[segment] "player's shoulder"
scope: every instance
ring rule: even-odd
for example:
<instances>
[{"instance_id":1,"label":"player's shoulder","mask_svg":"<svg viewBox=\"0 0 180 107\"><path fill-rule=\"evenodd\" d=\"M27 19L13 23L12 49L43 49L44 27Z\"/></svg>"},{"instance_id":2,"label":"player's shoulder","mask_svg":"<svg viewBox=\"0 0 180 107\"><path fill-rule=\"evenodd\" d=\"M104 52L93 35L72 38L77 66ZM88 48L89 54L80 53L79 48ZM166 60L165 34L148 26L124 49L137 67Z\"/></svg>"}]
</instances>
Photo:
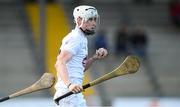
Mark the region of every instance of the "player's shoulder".
<instances>
[{"instance_id":1,"label":"player's shoulder","mask_svg":"<svg viewBox=\"0 0 180 107\"><path fill-rule=\"evenodd\" d=\"M80 34L78 34L80 33L75 30L73 30L64 38L76 40L80 40L81 38Z\"/></svg>"},{"instance_id":2,"label":"player's shoulder","mask_svg":"<svg viewBox=\"0 0 180 107\"><path fill-rule=\"evenodd\" d=\"M63 38L63 42L76 42L76 43L81 41L81 37L80 39L79 36L75 34L71 33L70 33Z\"/></svg>"}]
</instances>

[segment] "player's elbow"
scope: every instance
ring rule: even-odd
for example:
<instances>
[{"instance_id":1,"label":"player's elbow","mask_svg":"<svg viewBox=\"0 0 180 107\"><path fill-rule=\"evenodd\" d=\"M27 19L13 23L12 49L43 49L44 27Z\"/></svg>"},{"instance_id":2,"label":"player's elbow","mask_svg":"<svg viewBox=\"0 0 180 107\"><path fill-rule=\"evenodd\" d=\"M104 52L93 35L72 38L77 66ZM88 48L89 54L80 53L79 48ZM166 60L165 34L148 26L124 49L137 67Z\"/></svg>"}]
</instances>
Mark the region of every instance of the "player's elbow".
<instances>
[{"instance_id":1,"label":"player's elbow","mask_svg":"<svg viewBox=\"0 0 180 107\"><path fill-rule=\"evenodd\" d=\"M62 66L66 65L66 61L60 60L58 60L55 65L56 70L57 69Z\"/></svg>"},{"instance_id":2,"label":"player's elbow","mask_svg":"<svg viewBox=\"0 0 180 107\"><path fill-rule=\"evenodd\" d=\"M58 64L57 63L53 66L57 69L58 68Z\"/></svg>"},{"instance_id":3,"label":"player's elbow","mask_svg":"<svg viewBox=\"0 0 180 107\"><path fill-rule=\"evenodd\" d=\"M67 52L62 51L61 54L60 53L57 57L57 60L55 66L56 70L57 69L62 66L63 66L67 65L65 64L69 62L68 61L71 59L72 56L73 55Z\"/></svg>"}]
</instances>

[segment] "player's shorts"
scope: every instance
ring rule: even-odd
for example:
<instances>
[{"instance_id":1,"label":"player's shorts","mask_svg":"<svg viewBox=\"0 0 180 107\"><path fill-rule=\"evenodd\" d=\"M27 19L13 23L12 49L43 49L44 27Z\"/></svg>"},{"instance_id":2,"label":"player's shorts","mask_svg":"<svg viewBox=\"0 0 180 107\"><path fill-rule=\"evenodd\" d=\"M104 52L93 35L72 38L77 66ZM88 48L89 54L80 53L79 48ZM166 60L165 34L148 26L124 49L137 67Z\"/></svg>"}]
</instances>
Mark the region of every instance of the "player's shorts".
<instances>
[{"instance_id":1,"label":"player's shorts","mask_svg":"<svg viewBox=\"0 0 180 107\"><path fill-rule=\"evenodd\" d=\"M79 94L73 94L67 97L62 99L59 101L59 105L56 105L56 107L87 107L86 104L86 102L82 93L77 93ZM60 96L68 92L69 92L69 90L63 83L58 81L58 82L55 87L56 88L56 92L54 96L54 99L59 97ZM77 79L71 79L71 82L76 84L80 84L81 82L81 80Z\"/></svg>"}]
</instances>

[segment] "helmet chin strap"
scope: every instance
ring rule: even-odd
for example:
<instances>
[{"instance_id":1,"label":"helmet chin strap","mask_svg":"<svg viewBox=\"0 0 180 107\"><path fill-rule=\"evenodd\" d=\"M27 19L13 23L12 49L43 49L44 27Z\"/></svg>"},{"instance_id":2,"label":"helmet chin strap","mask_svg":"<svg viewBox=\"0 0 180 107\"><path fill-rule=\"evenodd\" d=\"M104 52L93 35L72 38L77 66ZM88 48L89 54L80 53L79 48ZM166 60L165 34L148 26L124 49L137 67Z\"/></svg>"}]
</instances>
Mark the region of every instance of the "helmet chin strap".
<instances>
[{"instance_id":1,"label":"helmet chin strap","mask_svg":"<svg viewBox=\"0 0 180 107\"><path fill-rule=\"evenodd\" d=\"M81 28L80 28L83 32L85 35L91 35L95 34L95 31L93 30L86 30L88 29L84 30Z\"/></svg>"}]
</instances>

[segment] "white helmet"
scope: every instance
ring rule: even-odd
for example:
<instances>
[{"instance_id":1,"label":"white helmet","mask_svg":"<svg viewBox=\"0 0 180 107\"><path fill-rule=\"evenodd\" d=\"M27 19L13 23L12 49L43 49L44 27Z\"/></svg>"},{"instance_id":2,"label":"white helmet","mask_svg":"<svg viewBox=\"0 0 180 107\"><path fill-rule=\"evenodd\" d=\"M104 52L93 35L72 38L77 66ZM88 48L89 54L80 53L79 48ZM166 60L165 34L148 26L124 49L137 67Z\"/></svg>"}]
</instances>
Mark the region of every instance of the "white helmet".
<instances>
[{"instance_id":1,"label":"white helmet","mask_svg":"<svg viewBox=\"0 0 180 107\"><path fill-rule=\"evenodd\" d=\"M76 20L79 16L80 17L85 21L86 21L90 18L95 17L99 18L97 17L99 16L96 8L92 6L82 5L77 7L76 7L73 12L73 15L76 22Z\"/></svg>"}]
</instances>

